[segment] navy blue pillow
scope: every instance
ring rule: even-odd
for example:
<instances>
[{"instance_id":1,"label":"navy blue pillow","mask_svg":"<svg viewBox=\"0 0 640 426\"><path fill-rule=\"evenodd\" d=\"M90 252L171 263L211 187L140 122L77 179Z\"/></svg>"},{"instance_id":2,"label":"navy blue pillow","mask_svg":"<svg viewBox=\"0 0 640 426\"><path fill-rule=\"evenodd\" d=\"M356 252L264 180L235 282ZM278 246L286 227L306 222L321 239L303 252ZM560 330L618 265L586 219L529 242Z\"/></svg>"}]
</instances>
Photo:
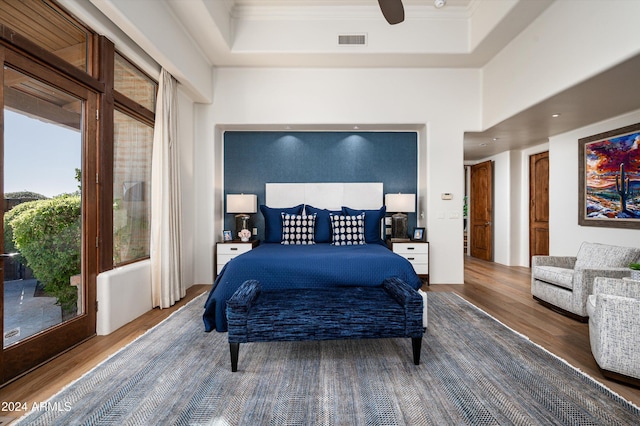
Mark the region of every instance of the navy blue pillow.
<instances>
[{"instance_id":1,"label":"navy blue pillow","mask_svg":"<svg viewBox=\"0 0 640 426\"><path fill-rule=\"evenodd\" d=\"M280 243L282 236L282 220L281 213L283 213L298 215L302 213L304 205L302 204L297 206L288 208L271 208L264 205L260 205L260 211L262 212L265 222L265 243Z\"/></svg>"},{"instance_id":2,"label":"navy blue pillow","mask_svg":"<svg viewBox=\"0 0 640 426\"><path fill-rule=\"evenodd\" d=\"M381 237L381 220L385 217L386 211L386 206L382 206L379 210L358 210L343 206L343 213L347 215L354 216L364 212L365 216L364 226L365 228L365 239L366 243L371 244L375 243L379 244L383 244L384 242Z\"/></svg>"},{"instance_id":3,"label":"navy blue pillow","mask_svg":"<svg viewBox=\"0 0 640 426\"><path fill-rule=\"evenodd\" d=\"M325 209L316 208L306 204L305 209L307 215L316 214L315 231L315 243L330 243L332 240L332 235L330 214L342 214L342 211L332 211Z\"/></svg>"}]
</instances>

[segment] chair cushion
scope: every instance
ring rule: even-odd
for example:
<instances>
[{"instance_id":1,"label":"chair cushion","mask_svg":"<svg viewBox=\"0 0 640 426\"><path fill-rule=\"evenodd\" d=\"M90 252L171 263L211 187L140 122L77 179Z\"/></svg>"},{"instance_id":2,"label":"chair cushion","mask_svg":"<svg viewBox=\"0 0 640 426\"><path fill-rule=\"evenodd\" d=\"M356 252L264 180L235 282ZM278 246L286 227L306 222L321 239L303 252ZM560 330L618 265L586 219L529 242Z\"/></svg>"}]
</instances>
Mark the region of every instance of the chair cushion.
<instances>
[{"instance_id":1,"label":"chair cushion","mask_svg":"<svg viewBox=\"0 0 640 426\"><path fill-rule=\"evenodd\" d=\"M635 262L640 256L640 249L632 247L627 247L585 242L581 246L578 252L575 267L577 269L584 269L586 268L593 269L628 267L629 264Z\"/></svg>"},{"instance_id":2,"label":"chair cushion","mask_svg":"<svg viewBox=\"0 0 640 426\"><path fill-rule=\"evenodd\" d=\"M533 270L533 275L536 280L538 280L554 284L567 289L572 290L573 288L573 280L574 270L571 269L549 266L536 266Z\"/></svg>"}]
</instances>

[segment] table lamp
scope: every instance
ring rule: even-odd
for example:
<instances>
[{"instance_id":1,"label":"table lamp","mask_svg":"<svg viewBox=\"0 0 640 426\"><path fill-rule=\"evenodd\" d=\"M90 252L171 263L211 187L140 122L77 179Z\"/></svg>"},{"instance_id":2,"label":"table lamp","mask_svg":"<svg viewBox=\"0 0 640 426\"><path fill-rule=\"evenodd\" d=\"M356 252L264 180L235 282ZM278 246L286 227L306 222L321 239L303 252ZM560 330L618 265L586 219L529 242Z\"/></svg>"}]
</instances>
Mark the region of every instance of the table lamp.
<instances>
[{"instance_id":1,"label":"table lamp","mask_svg":"<svg viewBox=\"0 0 640 426\"><path fill-rule=\"evenodd\" d=\"M399 194L385 194L385 204L387 212L392 212L392 230L391 239L408 239L408 220L407 213L416 211L415 204L415 194Z\"/></svg>"},{"instance_id":2,"label":"table lamp","mask_svg":"<svg viewBox=\"0 0 640 426\"><path fill-rule=\"evenodd\" d=\"M244 229L251 231L250 218L250 214L257 213L257 195L253 194L227 194L226 205L226 213L236 213L235 218L235 230L234 239L238 239L238 233Z\"/></svg>"}]
</instances>

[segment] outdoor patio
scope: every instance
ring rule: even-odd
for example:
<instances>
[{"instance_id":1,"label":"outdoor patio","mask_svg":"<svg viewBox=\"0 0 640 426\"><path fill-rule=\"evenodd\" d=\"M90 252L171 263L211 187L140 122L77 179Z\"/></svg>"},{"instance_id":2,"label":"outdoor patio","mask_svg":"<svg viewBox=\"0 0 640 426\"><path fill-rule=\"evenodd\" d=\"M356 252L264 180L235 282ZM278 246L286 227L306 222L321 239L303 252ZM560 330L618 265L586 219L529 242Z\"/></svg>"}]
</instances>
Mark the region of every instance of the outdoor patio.
<instances>
[{"instance_id":1,"label":"outdoor patio","mask_svg":"<svg viewBox=\"0 0 640 426\"><path fill-rule=\"evenodd\" d=\"M4 281L4 348L21 340L62 322L62 314L61 307L55 304L56 297L35 296L37 282L35 279Z\"/></svg>"}]
</instances>

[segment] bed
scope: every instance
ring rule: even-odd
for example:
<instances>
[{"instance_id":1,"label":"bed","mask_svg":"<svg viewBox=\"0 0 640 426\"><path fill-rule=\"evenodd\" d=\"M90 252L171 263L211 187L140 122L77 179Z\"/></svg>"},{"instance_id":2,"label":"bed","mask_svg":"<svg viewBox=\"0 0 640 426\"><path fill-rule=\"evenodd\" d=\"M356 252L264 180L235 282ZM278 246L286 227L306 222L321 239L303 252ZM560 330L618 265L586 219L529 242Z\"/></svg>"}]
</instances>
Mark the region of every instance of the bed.
<instances>
[{"instance_id":1,"label":"bed","mask_svg":"<svg viewBox=\"0 0 640 426\"><path fill-rule=\"evenodd\" d=\"M388 249L382 239L382 222L385 212L382 202L382 183L348 184L332 184L326 187L321 184L266 184L266 202L273 207L260 206L265 219L265 240L257 247L228 262L217 277L207 299L203 316L205 331L227 331L226 302L245 280L255 279L259 281L263 289L268 290L352 286L380 286L386 278L397 277L416 289L423 285L409 261ZM316 221L313 232L316 244L282 244L283 229L280 216L283 211L293 214L312 214ZM339 226L331 227L330 220L337 220L338 216L361 219L364 227L365 244L355 244L335 245L338 234L332 232ZM346 207L347 203L354 207Z\"/></svg>"}]
</instances>

